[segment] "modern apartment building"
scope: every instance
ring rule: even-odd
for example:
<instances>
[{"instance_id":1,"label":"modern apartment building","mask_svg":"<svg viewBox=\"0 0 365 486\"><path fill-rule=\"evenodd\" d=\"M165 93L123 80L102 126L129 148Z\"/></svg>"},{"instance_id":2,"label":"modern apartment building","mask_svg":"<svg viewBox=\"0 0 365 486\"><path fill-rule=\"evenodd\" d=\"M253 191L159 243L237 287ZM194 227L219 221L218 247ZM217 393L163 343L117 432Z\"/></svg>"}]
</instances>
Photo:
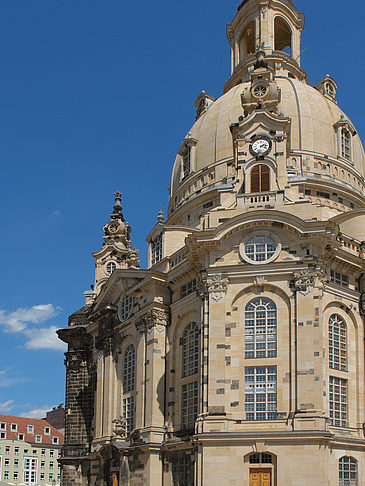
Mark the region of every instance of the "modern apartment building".
<instances>
[{"instance_id":1,"label":"modern apartment building","mask_svg":"<svg viewBox=\"0 0 365 486\"><path fill-rule=\"evenodd\" d=\"M17 485L58 486L60 483L60 475L58 463L58 459L61 454L61 448L63 444L63 434L44 420L11 416L7 415L0 415L0 479L10 484Z\"/></svg>"}]
</instances>

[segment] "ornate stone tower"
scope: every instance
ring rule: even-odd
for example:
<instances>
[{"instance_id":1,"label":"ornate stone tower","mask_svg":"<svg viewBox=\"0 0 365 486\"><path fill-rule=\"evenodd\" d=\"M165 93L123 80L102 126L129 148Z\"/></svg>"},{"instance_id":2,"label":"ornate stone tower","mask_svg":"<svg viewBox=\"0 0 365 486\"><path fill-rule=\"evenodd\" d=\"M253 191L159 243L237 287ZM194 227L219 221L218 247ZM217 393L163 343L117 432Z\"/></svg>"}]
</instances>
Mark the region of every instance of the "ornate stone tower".
<instances>
[{"instance_id":1,"label":"ornate stone tower","mask_svg":"<svg viewBox=\"0 0 365 486\"><path fill-rule=\"evenodd\" d=\"M58 333L68 344L66 405L68 417L63 464L63 486L79 485L220 486L299 486L303 484L361 486L365 468L364 314L365 310L365 154L355 127L338 106L336 98L337 83L328 75L313 88L300 64L300 40L305 18L289 0L244 0L227 31L232 57L232 72L219 99L202 92L195 102L196 121L181 143L173 166L167 220L161 212L149 236L149 269L139 269L117 194L111 221L105 228L105 246L96 254L96 287L87 297L87 306L70 318L69 326Z\"/></svg>"}]
</instances>

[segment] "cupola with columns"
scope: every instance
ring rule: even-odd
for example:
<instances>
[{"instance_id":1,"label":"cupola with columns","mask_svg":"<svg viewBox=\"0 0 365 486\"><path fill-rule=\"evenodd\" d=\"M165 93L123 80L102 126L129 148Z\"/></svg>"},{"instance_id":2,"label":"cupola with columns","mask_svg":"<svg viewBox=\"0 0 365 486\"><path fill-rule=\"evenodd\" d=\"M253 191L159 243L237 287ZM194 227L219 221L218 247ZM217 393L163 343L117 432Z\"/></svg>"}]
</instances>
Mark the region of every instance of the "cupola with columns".
<instances>
[{"instance_id":1,"label":"cupola with columns","mask_svg":"<svg viewBox=\"0 0 365 486\"><path fill-rule=\"evenodd\" d=\"M304 25L304 14L298 12L290 0L245 0L239 5L237 14L231 23L227 27L227 35L231 48L231 76L225 86L225 92L237 84L249 80L249 74L259 60L265 57L265 61L277 75L281 74L288 75L288 71L296 79L307 81L307 74L300 68L301 45L301 35Z\"/></svg>"}]
</instances>

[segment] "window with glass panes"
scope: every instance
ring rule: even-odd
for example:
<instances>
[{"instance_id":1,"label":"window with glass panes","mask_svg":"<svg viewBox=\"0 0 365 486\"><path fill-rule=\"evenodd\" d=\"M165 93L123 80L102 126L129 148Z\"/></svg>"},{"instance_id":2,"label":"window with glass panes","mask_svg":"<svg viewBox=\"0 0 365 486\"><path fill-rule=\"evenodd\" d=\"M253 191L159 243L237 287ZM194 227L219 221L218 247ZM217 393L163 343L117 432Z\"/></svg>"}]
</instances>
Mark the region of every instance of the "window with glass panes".
<instances>
[{"instance_id":1,"label":"window with glass panes","mask_svg":"<svg viewBox=\"0 0 365 486\"><path fill-rule=\"evenodd\" d=\"M330 272L330 281L342 286L347 287L349 286L349 279L348 275L343 274L339 272L336 272L332 270Z\"/></svg>"},{"instance_id":2,"label":"window with glass panes","mask_svg":"<svg viewBox=\"0 0 365 486\"><path fill-rule=\"evenodd\" d=\"M329 322L329 368L335 369L343 371L347 371L347 332L346 325L342 318L339 315L335 314L330 317Z\"/></svg>"},{"instance_id":3,"label":"window with glass panes","mask_svg":"<svg viewBox=\"0 0 365 486\"><path fill-rule=\"evenodd\" d=\"M256 367L245 367L245 404L246 420L268 420L276 418L277 404L277 366L260 366Z\"/></svg>"},{"instance_id":4,"label":"window with glass panes","mask_svg":"<svg viewBox=\"0 0 365 486\"><path fill-rule=\"evenodd\" d=\"M123 394L134 390L135 382L135 348L133 344L132 344L127 347L124 355L123 372Z\"/></svg>"},{"instance_id":5,"label":"window with glass panes","mask_svg":"<svg viewBox=\"0 0 365 486\"><path fill-rule=\"evenodd\" d=\"M339 459L339 486L358 486L358 463L356 459L349 456L345 456Z\"/></svg>"},{"instance_id":6,"label":"window with glass panes","mask_svg":"<svg viewBox=\"0 0 365 486\"><path fill-rule=\"evenodd\" d=\"M341 134L342 155L342 156L347 159L351 159L351 135L348 129L343 128Z\"/></svg>"},{"instance_id":7,"label":"window with glass panes","mask_svg":"<svg viewBox=\"0 0 365 486\"><path fill-rule=\"evenodd\" d=\"M190 455L185 453L180 455L172 460L172 470L173 486L194 486L194 464L191 459Z\"/></svg>"},{"instance_id":8,"label":"window with glass panes","mask_svg":"<svg viewBox=\"0 0 365 486\"><path fill-rule=\"evenodd\" d=\"M190 173L191 169L191 148L187 146L184 150L182 154L182 177L185 177Z\"/></svg>"},{"instance_id":9,"label":"window with glass panes","mask_svg":"<svg viewBox=\"0 0 365 486\"><path fill-rule=\"evenodd\" d=\"M134 396L130 396L123 399L123 415L126 421L127 433L130 434L134 427L135 411L135 398Z\"/></svg>"},{"instance_id":10,"label":"window with glass panes","mask_svg":"<svg viewBox=\"0 0 365 486\"><path fill-rule=\"evenodd\" d=\"M250 239L245 245L245 253L248 258L253 261L265 261L273 257L276 251L277 246L273 239L267 236L263 235L257 235Z\"/></svg>"},{"instance_id":11,"label":"window with glass panes","mask_svg":"<svg viewBox=\"0 0 365 486\"><path fill-rule=\"evenodd\" d=\"M151 242L151 264L153 265L157 263L161 260L162 260L162 234L159 235L159 236L155 238L155 240Z\"/></svg>"},{"instance_id":12,"label":"window with glass panes","mask_svg":"<svg viewBox=\"0 0 365 486\"><path fill-rule=\"evenodd\" d=\"M189 325L185 330L183 334L182 341L182 376L185 377L198 373L199 357L199 334L200 336L198 325L194 322Z\"/></svg>"},{"instance_id":13,"label":"window with glass panes","mask_svg":"<svg viewBox=\"0 0 365 486\"><path fill-rule=\"evenodd\" d=\"M28 484L33 484L37 482L37 459L35 458L29 458L25 457L24 459L23 474L23 481Z\"/></svg>"},{"instance_id":14,"label":"window with glass panes","mask_svg":"<svg viewBox=\"0 0 365 486\"><path fill-rule=\"evenodd\" d=\"M347 413L347 380L342 379L337 377L330 376L329 381L329 400L330 422L331 425L341 427L347 427L348 418Z\"/></svg>"},{"instance_id":15,"label":"window with glass panes","mask_svg":"<svg viewBox=\"0 0 365 486\"><path fill-rule=\"evenodd\" d=\"M182 395L181 420L183 429L190 429L194 428L194 427L198 412L198 382L196 381L182 386Z\"/></svg>"},{"instance_id":16,"label":"window with glass panes","mask_svg":"<svg viewBox=\"0 0 365 486\"><path fill-rule=\"evenodd\" d=\"M266 298L256 298L247 305L245 311L245 359L251 358L276 357L277 353L277 311L275 303Z\"/></svg>"}]
</instances>

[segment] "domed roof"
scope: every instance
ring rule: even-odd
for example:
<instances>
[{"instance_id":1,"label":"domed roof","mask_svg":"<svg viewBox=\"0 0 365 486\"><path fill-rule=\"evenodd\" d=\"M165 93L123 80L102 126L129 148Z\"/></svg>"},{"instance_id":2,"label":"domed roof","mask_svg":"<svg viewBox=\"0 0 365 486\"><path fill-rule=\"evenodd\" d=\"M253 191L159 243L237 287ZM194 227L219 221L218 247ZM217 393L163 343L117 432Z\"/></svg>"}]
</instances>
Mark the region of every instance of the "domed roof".
<instances>
[{"instance_id":1,"label":"domed roof","mask_svg":"<svg viewBox=\"0 0 365 486\"><path fill-rule=\"evenodd\" d=\"M348 122L348 126L352 127L352 149L351 166L363 176L365 175L365 154L360 138L353 128L350 121L334 100L304 82L287 77L275 77L275 81L281 92L281 100L278 105L278 112L291 119L291 149L305 153L322 155L337 158L339 154L338 137L336 131L336 124ZM233 87L224 95L209 105L208 109L197 120L189 132L188 138L195 139L194 166L191 175L187 178L182 179L181 172L181 155L176 157L172 175L170 198L172 198L182 183L198 172L216 163L233 158L232 135L230 131L231 124L237 123L239 118L244 115L241 99L242 92L250 86L250 81Z\"/></svg>"}]
</instances>

